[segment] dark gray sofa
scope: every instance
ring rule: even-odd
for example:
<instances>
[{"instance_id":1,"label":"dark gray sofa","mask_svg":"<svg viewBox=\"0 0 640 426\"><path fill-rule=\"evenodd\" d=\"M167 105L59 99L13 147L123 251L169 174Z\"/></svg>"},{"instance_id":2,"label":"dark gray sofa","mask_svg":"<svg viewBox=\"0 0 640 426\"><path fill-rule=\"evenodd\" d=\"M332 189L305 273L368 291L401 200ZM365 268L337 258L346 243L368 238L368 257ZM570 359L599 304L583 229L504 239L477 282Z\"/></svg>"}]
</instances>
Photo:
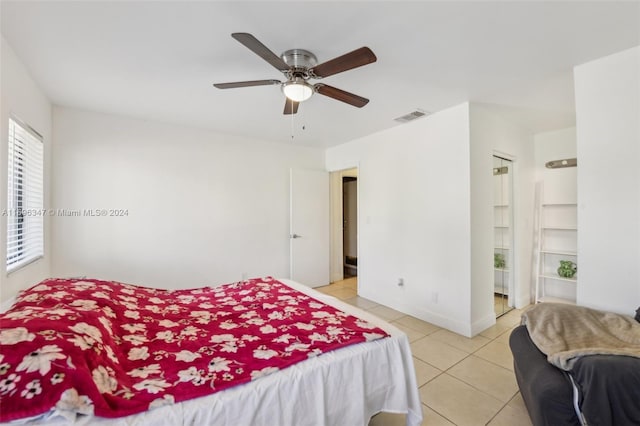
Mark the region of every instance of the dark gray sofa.
<instances>
[{"instance_id":1,"label":"dark gray sofa","mask_svg":"<svg viewBox=\"0 0 640 426\"><path fill-rule=\"evenodd\" d=\"M535 426L581 425L573 406L573 389L569 378L566 373L547 362L547 358L533 343L525 326L523 325L514 329L510 336L509 342L514 360L514 370L519 388L532 421Z\"/></svg>"},{"instance_id":2,"label":"dark gray sofa","mask_svg":"<svg viewBox=\"0 0 640 426\"><path fill-rule=\"evenodd\" d=\"M577 386L577 403L587 425L592 426L640 426L640 358L628 356L604 355L592 355L580 358L575 364L570 373ZM533 343L525 326L519 326L511 333L509 343L514 359L514 370L519 388L534 426L560 426L581 424L573 404L574 394L569 373L559 369L547 362L547 358Z\"/></svg>"}]
</instances>

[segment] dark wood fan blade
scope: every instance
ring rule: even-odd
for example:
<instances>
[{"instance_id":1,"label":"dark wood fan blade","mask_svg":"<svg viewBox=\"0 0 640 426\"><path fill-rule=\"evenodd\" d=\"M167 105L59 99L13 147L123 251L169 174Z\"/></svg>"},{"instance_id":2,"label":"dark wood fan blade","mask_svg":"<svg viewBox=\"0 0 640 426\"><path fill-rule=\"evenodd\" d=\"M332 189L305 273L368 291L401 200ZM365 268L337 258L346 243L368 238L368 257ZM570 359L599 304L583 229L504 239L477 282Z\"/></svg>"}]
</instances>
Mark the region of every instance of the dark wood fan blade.
<instances>
[{"instance_id":1,"label":"dark wood fan blade","mask_svg":"<svg viewBox=\"0 0 640 426\"><path fill-rule=\"evenodd\" d=\"M360 108L366 105L370 101L367 99L359 96L342 90L337 88L320 83L317 83L315 87L316 92L320 94L346 103L356 107Z\"/></svg>"},{"instance_id":2,"label":"dark wood fan blade","mask_svg":"<svg viewBox=\"0 0 640 426\"><path fill-rule=\"evenodd\" d=\"M296 114L298 109L299 103L286 98L285 106L284 109L283 114L288 115L292 114Z\"/></svg>"},{"instance_id":3,"label":"dark wood fan blade","mask_svg":"<svg viewBox=\"0 0 640 426\"><path fill-rule=\"evenodd\" d=\"M373 52L367 47L363 47L343 55L318 65L310 69L311 73L318 77L326 77L374 62L378 59Z\"/></svg>"},{"instance_id":4,"label":"dark wood fan blade","mask_svg":"<svg viewBox=\"0 0 640 426\"><path fill-rule=\"evenodd\" d=\"M238 82L222 83L214 84L214 87L221 89L225 89L236 88L257 86L272 85L281 84L280 80L257 80L255 81L246 81Z\"/></svg>"},{"instance_id":5,"label":"dark wood fan blade","mask_svg":"<svg viewBox=\"0 0 640 426\"><path fill-rule=\"evenodd\" d=\"M235 39L269 63L274 67L282 72L288 71L290 67L279 57L252 35L248 33L233 33L232 36Z\"/></svg>"}]
</instances>

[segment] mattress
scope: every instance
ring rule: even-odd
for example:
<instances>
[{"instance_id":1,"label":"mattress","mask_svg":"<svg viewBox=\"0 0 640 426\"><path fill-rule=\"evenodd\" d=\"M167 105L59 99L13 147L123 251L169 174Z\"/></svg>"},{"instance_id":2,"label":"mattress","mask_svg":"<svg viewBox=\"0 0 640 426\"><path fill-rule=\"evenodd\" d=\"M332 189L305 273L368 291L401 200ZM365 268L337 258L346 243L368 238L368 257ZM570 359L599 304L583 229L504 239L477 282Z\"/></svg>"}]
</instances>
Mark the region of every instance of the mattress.
<instances>
[{"instance_id":1,"label":"mattress","mask_svg":"<svg viewBox=\"0 0 640 426\"><path fill-rule=\"evenodd\" d=\"M348 346L296 364L277 373L204 397L192 399L130 416L114 419L91 417L79 417L74 424L99 425L174 425L179 424L252 426L267 425L366 425L371 417L381 411L407 414L407 425L419 425L423 419L408 339L400 330L368 313L331 297L289 280L280 280L284 284L348 313L368 321L390 333L389 338ZM62 425L70 423L66 418L58 417L33 420L30 424Z\"/></svg>"}]
</instances>

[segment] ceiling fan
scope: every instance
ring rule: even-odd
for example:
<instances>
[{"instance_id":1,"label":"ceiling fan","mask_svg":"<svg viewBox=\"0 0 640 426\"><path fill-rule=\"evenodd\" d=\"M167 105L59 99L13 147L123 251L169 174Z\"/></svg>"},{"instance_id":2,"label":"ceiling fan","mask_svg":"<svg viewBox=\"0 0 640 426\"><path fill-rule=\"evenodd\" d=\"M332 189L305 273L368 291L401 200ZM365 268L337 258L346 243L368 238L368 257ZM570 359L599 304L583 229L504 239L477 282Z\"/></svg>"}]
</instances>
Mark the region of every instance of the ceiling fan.
<instances>
[{"instance_id":1,"label":"ceiling fan","mask_svg":"<svg viewBox=\"0 0 640 426\"><path fill-rule=\"evenodd\" d=\"M290 49L278 56L269 49L252 35L248 33L233 33L231 36L284 74L286 78L285 82L273 79L213 84L215 88L222 89L270 85L280 85L287 99L285 105L284 114L296 114L300 102L307 101L315 92L360 108L367 104L369 100L362 97L322 83L309 84L310 79L319 79L375 62L377 59L374 53L367 47L363 47L323 63L317 65L317 59L313 53L303 49Z\"/></svg>"}]
</instances>

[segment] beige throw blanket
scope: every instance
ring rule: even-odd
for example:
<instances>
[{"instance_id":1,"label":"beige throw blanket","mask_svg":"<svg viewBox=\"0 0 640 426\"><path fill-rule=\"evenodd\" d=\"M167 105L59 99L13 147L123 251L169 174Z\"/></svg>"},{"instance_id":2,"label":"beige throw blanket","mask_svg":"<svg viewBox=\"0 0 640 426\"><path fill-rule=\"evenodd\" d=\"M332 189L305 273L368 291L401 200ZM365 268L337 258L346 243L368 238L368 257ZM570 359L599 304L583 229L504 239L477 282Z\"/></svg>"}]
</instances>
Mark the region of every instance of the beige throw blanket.
<instances>
[{"instance_id":1,"label":"beige throw blanket","mask_svg":"<svg viewBox=\"0 0 640 426\"><path fill-rule=\"evenodd\" d=\"M533 342L546 355L549 362L564 370L570 370L579 357L598 354L613 355L622 355L640 358L640 324L632 317L573 305L549 303L539 303L524 313L521 322L525 324Z\"/></svg>"}]
</instances>

